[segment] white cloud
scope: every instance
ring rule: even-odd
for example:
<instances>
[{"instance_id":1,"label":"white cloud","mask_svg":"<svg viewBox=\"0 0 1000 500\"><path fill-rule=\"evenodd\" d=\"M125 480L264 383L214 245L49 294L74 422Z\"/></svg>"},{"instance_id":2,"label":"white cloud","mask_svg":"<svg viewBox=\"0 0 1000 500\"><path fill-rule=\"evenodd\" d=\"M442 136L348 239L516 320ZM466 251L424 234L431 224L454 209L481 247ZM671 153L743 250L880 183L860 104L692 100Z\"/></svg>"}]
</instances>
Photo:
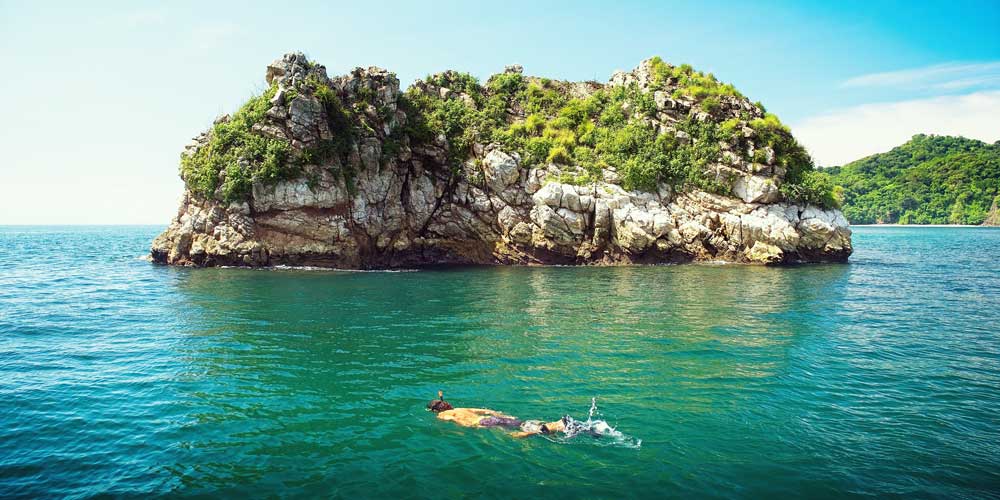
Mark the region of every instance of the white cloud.
<instances>
[{"instance_id":1,"label":"white cloud","mask_svg":"<svg viewBox=\"0 0 1000 500\"><path fill-rule=\"evenodd\" d=\"M912 89L961 90L1000 84L1000 61L978 63L954 62L912 69L868 74L846 80L841 86L848 88L897 87Z\"/></svg>"},{"instance_id":2,"label":"white cloud","mask_svg":"<svg viewBox=\"0 0 1000 500\"><path fill-rule=\"evenodd\" d=\"M888 103L877 103L848 108L805 119L792 127L794 135L810 152L818 164L824 166L840 165L876 153L886 151L909 140L915 134L959 135L989 142L1000 140L1000 90L978 92L957 96L947 96Z\"/></svg>"}]
</instances>

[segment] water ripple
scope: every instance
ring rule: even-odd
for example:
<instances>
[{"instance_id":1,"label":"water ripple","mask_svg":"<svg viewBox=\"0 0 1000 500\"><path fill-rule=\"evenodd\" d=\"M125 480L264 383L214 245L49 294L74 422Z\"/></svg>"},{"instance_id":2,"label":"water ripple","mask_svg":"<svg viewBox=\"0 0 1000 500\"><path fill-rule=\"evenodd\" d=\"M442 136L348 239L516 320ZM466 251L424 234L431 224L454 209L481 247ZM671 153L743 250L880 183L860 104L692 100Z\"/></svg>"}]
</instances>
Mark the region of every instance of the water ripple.
<instances>
[{"instance_id":1,"label":"water ripple","mask_svg":"<svg viewBox=\"0 0 1000 500\"><path fill-rule=\"evenodd\" d=\"M0 242L0 497L88 497L93 495L416 497L462 496L559 497L824 497L869 496L997 497L1000 485L1000 268L1000 231L974 228L856 228L852 264L773 269L740 266L448 269L399 273L358 273L309 269L261 271L169 269L138 259L159 227L2 227ZM581 436L556 443L541 439L514 440L499 431L462 428L435 420L422 406L440 387L455 404L493 407L527 418L585 417L592 397L599 396L604 420L642 447L593 446Z\"/></svg>"}]
</instances>

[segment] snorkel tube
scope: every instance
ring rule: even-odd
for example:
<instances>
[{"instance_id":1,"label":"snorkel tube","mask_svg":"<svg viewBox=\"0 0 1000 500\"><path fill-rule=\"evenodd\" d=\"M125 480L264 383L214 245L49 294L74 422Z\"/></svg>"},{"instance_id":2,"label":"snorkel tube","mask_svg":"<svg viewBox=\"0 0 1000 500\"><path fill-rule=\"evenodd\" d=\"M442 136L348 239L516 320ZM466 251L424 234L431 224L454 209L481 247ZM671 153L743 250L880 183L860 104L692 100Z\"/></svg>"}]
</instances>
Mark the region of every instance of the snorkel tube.
<instances>
[{"instance_id":1,"label":"snorkel tube","mask_svg":"<svg viewBox=\"0 0 1000 500\"><path fill-rule=\"evenodd\" d=\"M438 399L430 401L427 405L427 410L434 412L439 412L453 409L452 405L451 405L443 399L443 391L439 390L438 393Z\"/></svg>"}]
</instances>

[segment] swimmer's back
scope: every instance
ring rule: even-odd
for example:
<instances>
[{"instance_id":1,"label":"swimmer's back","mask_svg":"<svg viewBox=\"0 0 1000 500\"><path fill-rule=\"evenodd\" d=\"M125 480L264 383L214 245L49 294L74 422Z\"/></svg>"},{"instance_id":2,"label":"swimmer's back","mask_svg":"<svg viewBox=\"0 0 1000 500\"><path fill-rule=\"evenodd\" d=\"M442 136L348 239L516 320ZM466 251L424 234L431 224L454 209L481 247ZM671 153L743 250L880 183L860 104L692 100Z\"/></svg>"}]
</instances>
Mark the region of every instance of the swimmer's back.
<instances>
[{"instance_id":1,"label":"swimmer's back","mask_svg":"<svg viewBox=\"0 0 1000 500\"><path fill-rule=\"evenodd\" d=\"M452 408L454 409L444 411L437 413L437 418L444 420L451 421L467 427L474 427L479 425L480 420L489 416L507 417L501 413L490 409L471 408Z\"/></svg>"}]
</instances>

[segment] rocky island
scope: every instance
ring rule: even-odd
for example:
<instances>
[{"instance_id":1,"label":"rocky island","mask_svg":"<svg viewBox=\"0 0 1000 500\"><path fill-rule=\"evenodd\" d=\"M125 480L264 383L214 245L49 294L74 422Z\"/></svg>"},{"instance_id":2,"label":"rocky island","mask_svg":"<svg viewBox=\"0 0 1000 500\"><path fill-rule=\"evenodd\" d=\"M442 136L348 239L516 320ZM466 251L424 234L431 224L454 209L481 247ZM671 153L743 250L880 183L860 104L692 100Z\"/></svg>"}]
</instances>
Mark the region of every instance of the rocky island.
<instances>
[{"instance_id":1,"label":"rocky island","mask_svg":"<svg viewBox=\"0 0 1000 500\"><path fill-rule=\"evenodd\" d=\"M481 84L471 75L450 71L430 76L401 93L396 75L373 66L330 79L324 67L294 52L271 63L265 72L268 89L194 139L181 155L180 173L187 187L177 216L152 245L152 259L160 263L201 266L311 265L344 268L388 268L443 264L612 264L717 261L767 264L846 261L851 252L851 231L837 204L829 177L815 170L807 153L775 116L714 76L652 58L631 71L614 73L607 83L560 81L527 76L515 65Z\"/></svg>"}]
</instances>

